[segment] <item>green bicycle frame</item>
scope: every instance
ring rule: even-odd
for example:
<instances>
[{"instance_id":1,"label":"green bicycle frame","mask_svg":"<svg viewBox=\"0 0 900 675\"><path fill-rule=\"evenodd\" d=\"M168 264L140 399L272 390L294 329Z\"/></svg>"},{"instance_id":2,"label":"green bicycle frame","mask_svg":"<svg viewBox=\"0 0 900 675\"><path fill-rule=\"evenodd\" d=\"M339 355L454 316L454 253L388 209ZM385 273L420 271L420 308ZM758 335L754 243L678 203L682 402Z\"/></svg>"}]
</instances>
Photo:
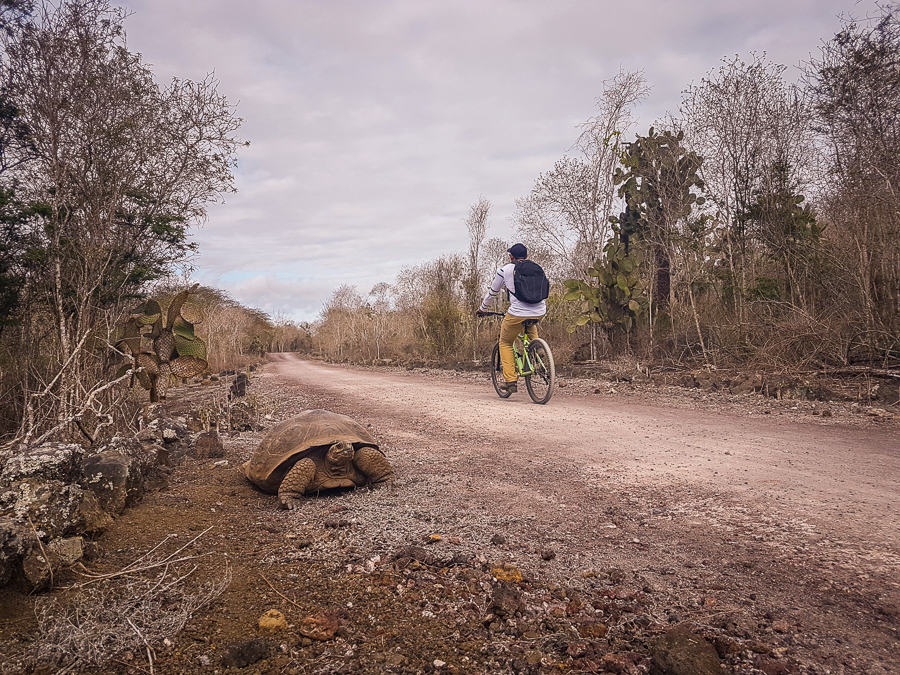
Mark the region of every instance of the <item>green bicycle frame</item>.
<instances>
[{"instance_id":1,"label":"green bicycle frame","mask_svg":"<svg viewBox=\"0 0 900 675\"><path fill-rule=\"evenodd\" d=\"M530 341L527 334L521 334L517 337L522 341L522 350L520 351L517 342L513 342L513 351L516 367L519 374L523 376L534 374L534 368L528 355L527 346Z\"/></svg>"}]
</instances>

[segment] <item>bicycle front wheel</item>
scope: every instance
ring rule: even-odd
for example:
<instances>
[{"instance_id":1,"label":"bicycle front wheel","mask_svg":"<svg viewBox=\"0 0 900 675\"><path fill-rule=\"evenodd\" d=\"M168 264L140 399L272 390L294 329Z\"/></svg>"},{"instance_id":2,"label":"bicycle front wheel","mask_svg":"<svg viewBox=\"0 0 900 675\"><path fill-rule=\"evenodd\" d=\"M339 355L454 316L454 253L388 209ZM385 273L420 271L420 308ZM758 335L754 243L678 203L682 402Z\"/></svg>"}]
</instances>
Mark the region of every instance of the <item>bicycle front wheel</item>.
<instances>
[{"instance_id":1,"label":"bicycle front wheel","mask_svg":"<svg viewBox=\"0 0 900 675\"><path fill-rule=\"evenodd\" d=\"M505 381L502 368L502 364L500 358L500 350L499 343L496 343L493 349L491 360L491 376L493 385L498 395L502 398L508 398L511 394L510 392L501 390L500 384Z\"/></svg>"},{"instance_id":2,"label":"bicycle front wheel","mask_svg":"<svg viewBox=\"0 0 900 675\"><path fill-rule=\"evenodd\" d=\"M542 339L538 338L531 341L528 346L528 355L533 370L532 374L525 376L526 387L531 398L536 404L544 404L548 402L554 393L556 383L555 366L552 354L548 344Z\"/></svg>"}]
</instances>

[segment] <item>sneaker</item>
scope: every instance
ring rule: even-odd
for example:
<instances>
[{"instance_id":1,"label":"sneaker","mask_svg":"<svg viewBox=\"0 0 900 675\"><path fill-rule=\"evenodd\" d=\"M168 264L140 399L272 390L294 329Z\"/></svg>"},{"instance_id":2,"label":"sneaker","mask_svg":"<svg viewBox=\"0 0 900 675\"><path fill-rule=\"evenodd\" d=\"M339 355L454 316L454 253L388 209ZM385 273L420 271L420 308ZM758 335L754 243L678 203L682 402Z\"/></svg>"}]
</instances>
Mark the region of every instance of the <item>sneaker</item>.
<instances>
[{"instance_id":1,"label":"sneaker","mask_svg":"<svg viewBox=\"0 0 900 675\"><path fill-rule=\"evenodd\" d=\"M509 394L517 392L517 382L502 382L499 386L500 390L504 393L509 393Z\"/></svg>"}]
</instances>

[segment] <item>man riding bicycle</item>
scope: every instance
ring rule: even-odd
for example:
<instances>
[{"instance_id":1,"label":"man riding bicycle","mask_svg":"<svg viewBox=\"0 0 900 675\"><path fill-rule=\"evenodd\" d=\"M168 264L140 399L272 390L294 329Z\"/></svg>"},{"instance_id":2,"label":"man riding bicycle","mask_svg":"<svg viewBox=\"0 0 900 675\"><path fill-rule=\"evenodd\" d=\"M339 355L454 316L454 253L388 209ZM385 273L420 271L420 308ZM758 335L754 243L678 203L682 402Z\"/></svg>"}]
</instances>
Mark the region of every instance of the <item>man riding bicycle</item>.
<instances>
[{"instance_id":1,"label":"man riding bicycle","mask_svg":"<svg viewBox=\"0 0 900 675\"><path fill-rule=\"evenodd\" d=\"M529 319L540 319L546 314L546 301L542 300L536 303L527 303L516 297L514 277L517 262L527 259L527 248L520 242L507 249L510 256L510 262L499 269L487 294L476 312L476 316L484 316L488 306L496 299L502 289L506 288L509 294L510 306L505 315L500 328L499 344L504 381L498 387L505 393L517 392L517 378L512 345L520 333L526 333L531 340L537 338L536 324L523 327L523 322Z\"/></svg>"}]
</instances>

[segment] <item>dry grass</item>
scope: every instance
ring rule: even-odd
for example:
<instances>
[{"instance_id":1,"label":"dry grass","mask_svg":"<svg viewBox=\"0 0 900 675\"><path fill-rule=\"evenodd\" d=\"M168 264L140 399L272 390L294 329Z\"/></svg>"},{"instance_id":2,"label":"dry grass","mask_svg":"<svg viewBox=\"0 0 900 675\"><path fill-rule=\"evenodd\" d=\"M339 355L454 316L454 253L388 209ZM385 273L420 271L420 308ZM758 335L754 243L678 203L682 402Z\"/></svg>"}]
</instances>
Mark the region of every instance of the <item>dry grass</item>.
<instances>
[{"instance_id":1,"label":"dry grass","mask_svg":"<svg viewBox=\"0 0 900 675\"><path fill-rule=\"evenodd\" d=\"M167 556L162 549L168 538L122 570L107 574L85 573L89 580L71 589L72 593L62 599L54 597L40 598L35 605L40 634L27 658L34 667L59 667L65 672L103 664L124 651L145 652L152 673L155 650L164 640L176 636L195 612L222 594L231 582L232 572L227 560L215 553L185 554L184 550L196 543L198 537ZM213 581L195 584L193 577L202 558L205 565L214 565Z\"/></svg>"}]
</instances>

